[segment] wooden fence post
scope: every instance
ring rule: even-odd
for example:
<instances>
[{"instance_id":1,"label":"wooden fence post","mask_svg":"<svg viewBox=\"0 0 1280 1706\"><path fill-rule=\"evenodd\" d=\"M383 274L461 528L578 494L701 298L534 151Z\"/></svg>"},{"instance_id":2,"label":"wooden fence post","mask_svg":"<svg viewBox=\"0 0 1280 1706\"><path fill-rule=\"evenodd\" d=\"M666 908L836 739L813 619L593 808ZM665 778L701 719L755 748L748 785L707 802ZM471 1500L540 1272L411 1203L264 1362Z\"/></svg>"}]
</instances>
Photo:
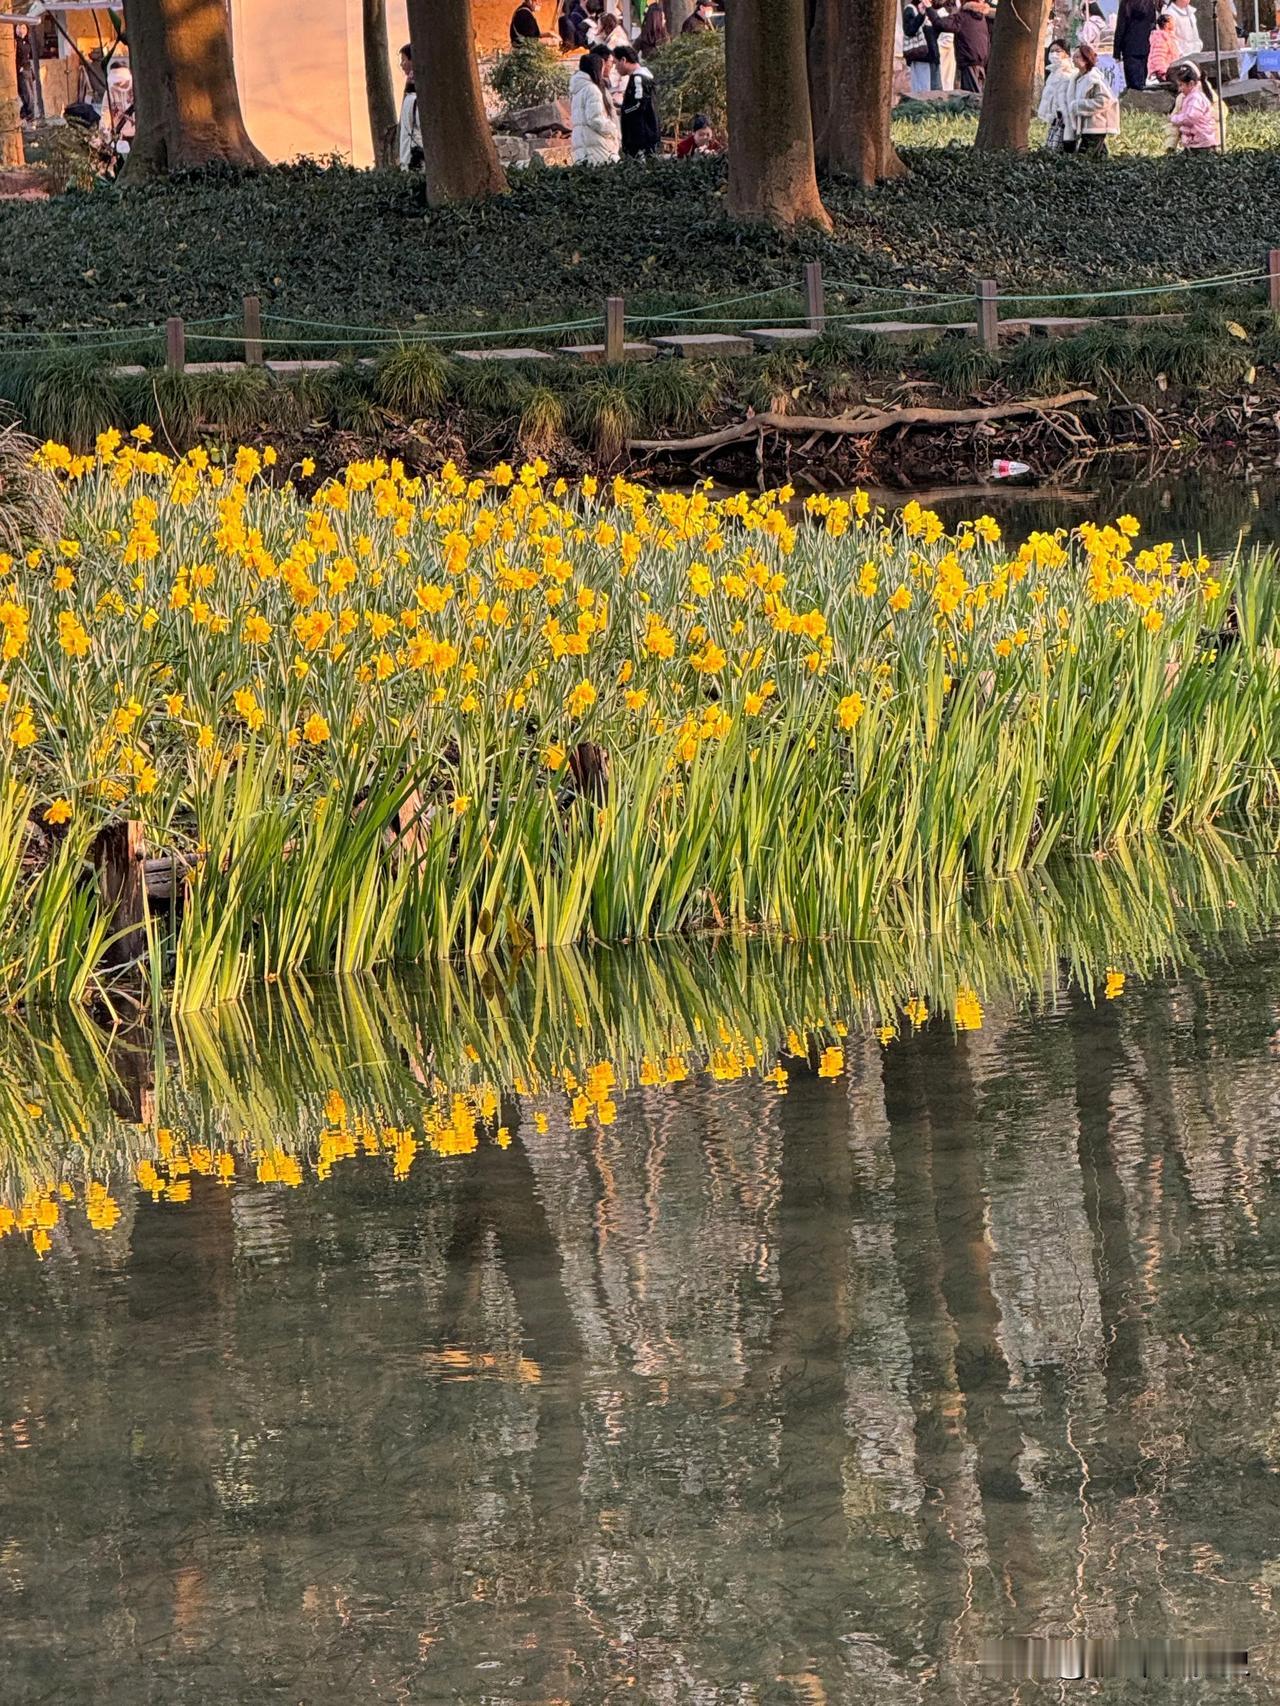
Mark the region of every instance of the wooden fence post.
<instances>
[{"instance_id":1,"label":"wooden fence post","mask_svg":"<svg viewBox=\"0 0 1280 1706\"><path fill-rule=\"evenodd\" d=\"M243 298L244 344L244 358L247 366L262 366L264 361L260 298L254 294Z\"/></svg>"},{"instance_id":2,"label":"wooden fence post","mask_svg":"<svg viewBox=\"0 0 1280 1706\"><path fill-rule=\"evenodd\" d=\"M605 304L605 362L610 365L622 363L625 358L625 304L623 296L609 296Z\"/></svg>"},{"instance_id":3,"label":"wooden fence post","mask_svg":"<svg viewBox=\"0 0 1280 1706\"><path fill-rule=\"evenodd\" d=\"M109 915L112 940L105 951L104 962L113 968L133 964L146 953L145 906L145 883L143 825L137 820L112 822L98 834L94 850L104 906Z\"/></svg>"},{"instance_id":4,"label":"wooden fence post","mask_svg":"<svg viewBox=\"0 0 1280 1706\"><path fill-rule=\"evenodd\" d=\"M998 349L999 328L996 280L983 279L978 282L977 297L978 331L983 348L991 353Z\"/></svg>"},{"instance_id":5,"label":"wooden fence post","mask_svg":"<svg viewBox=\"0 0 1280 1706\"><path fill-rule=\"evenodd\" d=\"M180 373L185 370L185 328L183 318L171 315L166 321L166 366L169 371Z\"/></svg>"},{"instance_id":6,"label":"wooden fence post","mask_svg":"<svg viewBox=\"0 0 1280 1706\"><path fill-rule=\"evenodd\" d=\"M1267 257L1268 299L1270 309L1274 312L1280 313L1280 248L1270 248Z\"/></svg>"},{"instance_id":7,"label":"wooden fence post","mask_svg":"<svg viewBox=\"0 0 1280 1706\"><path fill-rule=\"evenodd\" d=\"M816 261L806 263L804 277L806 308L806 320L808 328L820 334L825 330L825 296L822 263Z\"/></svg>"}]
</instances>

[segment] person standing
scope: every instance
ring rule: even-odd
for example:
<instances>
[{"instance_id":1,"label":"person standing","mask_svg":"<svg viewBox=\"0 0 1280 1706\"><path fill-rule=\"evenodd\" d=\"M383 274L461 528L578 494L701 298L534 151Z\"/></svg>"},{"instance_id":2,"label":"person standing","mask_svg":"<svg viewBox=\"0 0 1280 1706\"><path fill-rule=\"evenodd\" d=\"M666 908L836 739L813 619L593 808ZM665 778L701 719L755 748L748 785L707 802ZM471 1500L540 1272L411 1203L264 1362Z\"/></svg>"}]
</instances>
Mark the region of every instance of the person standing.
<instances>
[{"instance_id":1,"label":"person standing","mask_svg":"<svg viewBox=\"0 0 1280 1706\"><path fill-rule=\"evenodd\" d=\"M16 62L21 121L33 124L39 122L44 116L38 57L35 44L27 24L20 23L14 26Z\"/></svg>"},{"instance_id":2,"label":"person standing","mask_svg":"<svg viewBox=\"0 0 1280 1706\"><path fill-rule=\"evenodd\" d=\"M935 14L935 27L938 32L950 34L954 37L957 86L962 90L977 94L982 92L990 51L990 20L995 8L982 0L966 0L956 12Z\"/></svg>"},{"instance_id":3,"label":"person standing","mask_svg":"<svg viewBox=\"0 0 1280 1706\"><path fill-rule=\"evenodd\" d=\"M1108 136L1119 133L1119 104L1109 80L1098 67L1096 51L1084 42L1075 49L1074 61L1079 71L1071 86L1068 121L1075 138L1075 152L1106 155L1108 151Z\"/></svg>"},{"instance_id":4,"label":"person standing","mask_svg":"<svg viewBox=\"0 0 1280 1706\"><path fill-rule=\"evenodd\" d=\"M940 91L942 87L939 41L932 8L923 0L918 4L913 0L908 0L903 10L904 59L909 68L913 96L928 91Z\"/></svg>"},{"instance_id":5,"label":"person standing","mask_svg":"<svg viewBox=\"0 0 1280 1706\"><path fill-rule=\"evenodd\" d=\"M1189 58L1204 51L1195 9L1190 0L1173 0L1168 9L1172 21L1177 59Z\"/></svg>"},{"instance_id":6,"label":"person standing","mask_svg":"<svg viewBox=\"0 0 1280 1706\"><path fill-rule=\"evenodd\" d=\"M647 56L668 43L671 39L664 5L658 0L653 0L645 14L636 43L642 55Z\"/></svg>"},{"instance_id":7,"label":"person standing","mask_svg":"<svg viewBox=\"0 0 1280 1706\"><path fill-rule=\"evenodd\" d=\"M536 15L537 0L521 0L510 19L509 36L511 46L516 47L532 41L539 41L541 37L541 28Z\"/></svg>"},{"instance_id":8,"label":"person standing","mask_svg":"<svg viewBox=\"0 0 1280 1706\"><path fill-rule=\"evenodd\" d=\"M619 122L607 90L601 58L589 53L581 61L570 82L572 126L572 151L574 163L598 165L615 163L620 158L621 142Z\"/></svg>"},{"instance_id":9,"label":"person standing","mask_svg":"<svg viewBox=\"0 0 1280 1706\"><path fill-rule=\"evenodd\" d=\"M614 61L623 78L620 104L622 153L629 157L642 157L659 154L661 150L661 134L654 97L654 77L652 71L640 63L635 47L625 46L615 50Z\"/></svg>"},{"instance_id":10,"label":"person standing","mask_svg":"<svg viewBox=\"0 0 1280 1706\"><path fill-rule=\"evenodd\" d=\"M1048 127L1044 146L1051 151L1059 152L1064 150L1074 138L1071 127L1070 98L1076 72L1065 42L1056 38L1048 48L1048 69L1038 109L1038 116Z\"/></svg>"},{"instance_id":11,"label":"person standing","mask_svg":"<svg viewBox=\"0 0 1280 1706\"><path fill-rule=\"evenodd\" d=\"M1114 54L1123 65L1126 87L1131 90L1144 88L1147 81L1151 38L1156 21L1156 8L1154 0L1120 0L1115 29Z\"/></svg>"},{"instance_id":12,"label":"person standing","mask_svg":"<svg viewBox=\"0 0 1280 1706\"><path fill-rule=\"evenodd\" d=\"M694 11L685 21L681 31L682 35L693 35L713 31L715 27L713 20L714 6L711 0L699 0Z\"/></svg>"},{"instance_id":13,"label":"person standing","mask_svg":"<svg viewBox=\"0 0 1280 1706\"><path fill-rule=\"evenodd\" d=\"M424 158L417 96L413 73L411 46L405 43L400 52L400 65L405 82L400 111L398 153L400 168L407 170L421 170L424 165Z\"/></svg>"},{"instance_id":14,"label":"person standing","mask_svg":"<svg viewBox=\"0 0 1280 1706\"><path fill-rule=\"evenodd\" d=\"M1162 84L1167 78L1171 68L1177 59L1177 46L1173 20L1167 12L1162 12L1157 18L1149 40L1148 59L1148 83Z\"/></svg>"}]
</instances>

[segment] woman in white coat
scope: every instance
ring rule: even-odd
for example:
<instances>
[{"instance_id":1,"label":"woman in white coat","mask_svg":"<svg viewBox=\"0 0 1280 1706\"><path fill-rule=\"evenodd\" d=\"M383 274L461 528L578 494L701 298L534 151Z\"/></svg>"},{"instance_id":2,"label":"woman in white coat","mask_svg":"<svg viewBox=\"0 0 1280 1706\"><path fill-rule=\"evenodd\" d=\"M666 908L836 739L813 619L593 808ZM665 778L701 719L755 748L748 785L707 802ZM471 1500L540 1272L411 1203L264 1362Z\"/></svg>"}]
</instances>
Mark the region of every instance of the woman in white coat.
<instances>
[{"instance_id":1,"label":"woman in white coat","mask_svg":"<svg viewBox=\"0 0 1280 1706\"><path fill-rule=\"evenodd\" d=\"M602 59L589 53L582 59L570 82L573 162L597 165L615 163L621 155L621 137L620 122L605 81Z\"/></svg>"}]
</instances>

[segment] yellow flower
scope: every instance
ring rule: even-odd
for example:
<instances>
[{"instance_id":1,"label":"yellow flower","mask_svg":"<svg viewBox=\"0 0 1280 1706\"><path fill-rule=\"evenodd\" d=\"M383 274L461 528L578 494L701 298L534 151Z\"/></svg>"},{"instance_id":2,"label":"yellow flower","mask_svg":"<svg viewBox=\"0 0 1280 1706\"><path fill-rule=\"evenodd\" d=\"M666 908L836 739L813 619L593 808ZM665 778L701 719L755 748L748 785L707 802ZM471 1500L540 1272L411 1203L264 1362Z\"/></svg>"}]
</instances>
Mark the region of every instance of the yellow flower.
<instances>
[{"instance_id":1,"label":"yellow flower","mask_svg":"<svg viewBox=\"0 0 1280 1706\"><path fill-rule=\"evenodd\" d=\"M69 821L73 814L73 806L71 801L63 796L52 802L43 815L43 821L47 824L54 826L60 825Z\"/></svg>"},{"instance_id":2,"label":"yellow flower","mask_svg":"<svg viewBox=\"0 0 1280 1706\"><path fill-rule=\"evenodd\" d=\"M910 608L912 597L910 590L904 586L899 586L891 595L888 602L889 609L896 613L903 612Z\"/></svg>"},{"instance_id":3,"label":"yellow flower","mask_svg":"<svg viewBox=\"0 0 1280 1706\"><path fill-rule=\"evenodd\" d=\"M1164 625L1164 617L1162 612L1154 607L1145 611L1142 617L1143 627L1152 634L1158 633Z\"/></svg>"},{"instance_id":4,"label":"yellow flower","mask_svg":"<svg viewBox=\"0 0 1280 1706\"><path fill-rule=\"evenodd\" d=\"M173 719L181 718L185 709L185 696L179 692L166 696L164 703L168 716Z\"/></svg>"},{"instance_id":5,"label":"yellow flower","mask_svg":"<svg viewBox=\"0 0 1280 1706\"><path fill-rule=\"evenodd\" d=\"M860 693L855 690L840 700L837 710L841 727L846 730L854 730L865 712L865 703Z\"/></svg>"},{"instance_id":6,"label":"yellow flower","mask_svg":"<svg viewBox=\"0 0 1280 1706\"><path fill-rule=\"evenodd\" d=\"M245 617L241 631L241 641L247 645L259 645L267 643L270 639L273 631L270 623L255 610Z\"/></svg>"},{"instance_id":7,"label":"yellow flower","mask_svg":"<svg viewBox=\"0 0 1280 1706\"><path fill-rule=\"evenodd\" d=\"M564 764L566 760L566 752L564 747L556 743L549 743L543 750L542 757L544 765L551 771L558 771Z\"/></svg>"},{"instance_id":8,"label":"yellow flower","mask_svg":"<svg viewBox=\"0 0 1280 1706\"><path fill-rule=\"evenodd\" d=\"M312 712L304 723L302 731L304 739L311 745L321 745L329 740L331 731L329 725L324 716L317 712Z\"/></svg>"},{"instance_id":9,"label":"yellow flower","mask_svg":"<svg viewBox=\"0 0 1280 1706\"><path fill-rule=\"evenodd\" d=\"M203 751L207 751L213 748L215 740L214 730L211 725L206 723L199 726L197 734L197 749Z\"/></svg>"},{"instance_id":10,"label":"yellow flower","mask_svg":"<svg viewBox=\"0 0 1280 1706\"><path fill-rule=\"evenodd\" d=\"M61 648L67 655L78 658L85 656L90 648L90 638L88 632L73 612L63 611L58 614L58 642Z\"/></svg>"},{"instance_id":11,"label":"yellow flower","mask_svg":"<svg viewBox=\"0 0 1280 1706\"><path fill-rule=\"evenodd\" d=\"M131 436L140 444L149 444L153 439L153 430L145 424L139 424L132 431Z\"/></svg>"},{"instance_id":12,"label":"yellow flower","mask_svg":"<svg viewBox=\"0 0 1280 1706\"><path fill-rule=\"evenodd\" d=\"M302 457L300 464L300 472L303 478L308 479L316 472L316 465L313 459L309 457Z\"/></svg>"},{"instance_id":13,"label":"yellow flower","mask_svg":"<svg viewBox=\"0 0 1280 1706\"><path fill-rule=\"evenodd\" d=\"M568 716L575 719L580 717L596 702L597 694L595 687L588 680L583 680L566 696L565 709Z\"/></svg>"},{"instance_id":14,"label":"yellow flower","mask_svg":"<svg viewBox=\"0 0 1280 1706\"><path fill-rule=\"evenodd\" d=\"M10 739L13 746L21 750L31 746L38 739L37 729L30 709L24 706L18 713Z\"/></svg>"},{"instance_id":15,"label":"yellow flower","mask_svg":"<svg viewBox=\"0 0 1280 1706\"><path fill-rule=\"evenodd\" d=\"M451 802L451 809L454 816L459 818L463 816L471 809L472 799L469 794L457 794Z\"/></svg>"}]
</instances>

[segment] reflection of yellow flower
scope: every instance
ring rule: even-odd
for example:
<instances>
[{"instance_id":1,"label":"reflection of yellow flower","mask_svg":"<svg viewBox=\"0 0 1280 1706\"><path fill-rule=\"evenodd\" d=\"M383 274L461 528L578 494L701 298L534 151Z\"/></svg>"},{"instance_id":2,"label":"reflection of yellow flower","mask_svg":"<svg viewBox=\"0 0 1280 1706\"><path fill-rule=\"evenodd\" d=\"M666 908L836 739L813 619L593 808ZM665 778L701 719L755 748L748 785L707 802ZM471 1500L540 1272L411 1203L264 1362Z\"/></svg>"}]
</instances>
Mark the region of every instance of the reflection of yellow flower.
<instances>
[{"instance_id":1,"label":"reflection of yellow flower","mask_svg":"<svg viewBox=\"0 0 1280 1706\"><path fill-rule=\"evenodd\" d=\"M1113 968L1107 968L1104 995L1106 1000L1113 1000L1119 997L1124 991L1126 979L1124 973Z\"/></svg>"},{"instance_id":2,"label":"reflection of yellow flower","mask_svg":"<svg viewBox=\"0 0 1280 1706\"><path fill-rule=\"evenodd\" d=\"M983 1010L977 994L971 987L963 986L957 991L955 1003L955 1023L958 1030L977 1030L983 1027Z\"/></svg>"}]
</instances>

